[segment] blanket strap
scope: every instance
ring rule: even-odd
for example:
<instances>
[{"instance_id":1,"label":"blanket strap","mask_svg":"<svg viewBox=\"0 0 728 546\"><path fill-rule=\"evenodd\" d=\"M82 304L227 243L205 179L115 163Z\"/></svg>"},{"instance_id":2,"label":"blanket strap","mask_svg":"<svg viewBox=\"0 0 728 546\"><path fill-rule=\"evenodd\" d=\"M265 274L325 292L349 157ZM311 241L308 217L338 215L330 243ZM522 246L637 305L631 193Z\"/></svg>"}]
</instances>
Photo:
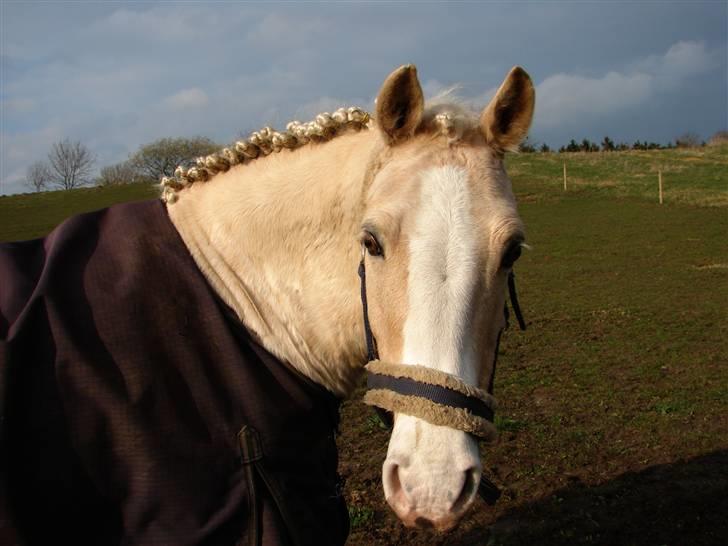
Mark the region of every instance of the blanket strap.
<instances>
[{"instance_id":1,"label":"blanket strap","mask_svg":"<svg viewBox=\"0 0 728 546\"><path fill-rule=\"evenodd\" d=\"M288 533L288 537L295 546L301 546L302 542L298 536L297 528L285 502L285 495L268 471L264 463L264 453L259 433L252 427L244 425L238 434L238 440L240 452L240 462L245 469L250 499L250 521L249 546L261 546L261 523L262 513L258 505L257 479L261 480L263 485L269 494L278 510L279 514Z\"/></svg>"}]
</instances>

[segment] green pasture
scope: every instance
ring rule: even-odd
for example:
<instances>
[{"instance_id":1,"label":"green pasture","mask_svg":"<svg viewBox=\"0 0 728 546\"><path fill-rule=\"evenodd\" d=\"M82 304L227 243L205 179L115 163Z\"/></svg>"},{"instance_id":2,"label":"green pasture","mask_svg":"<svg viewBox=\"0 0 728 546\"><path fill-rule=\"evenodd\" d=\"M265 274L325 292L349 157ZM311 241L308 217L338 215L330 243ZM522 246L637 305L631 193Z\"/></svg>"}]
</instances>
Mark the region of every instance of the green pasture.
<instances>
[{"instance_id":1,"label":"green pasture","mask_svg":"<svg viewBox=\"0 0 728 546\"><path fill-rule=\"evenodd\" d=\"M68 191L54 191L6 196L0 196L0 241L13 241L29 239L44 236L63 220L73 215L100 209L116 203L148 199L160 194L155 186L146 184L129 184L115 186L82 188Z\"/></svg>"},{"instance_id":2,"label":"green pasture","mask_svg":"<svg viewBox=\"0 0 728 546\"><path fill-rule=\"evenodd\" d=\"M522 154L508 157L508 170L514 182L515 189L522 201L549 200L556 198L554 190L563 189L563 168L565 163L567 175L567 190L571 196L625 198L629 197L653 201L658 201L658 171L663 173L664 204L688 204L713 207L728 205L728 145L697 148L642 151L546 154Z\"/></svg>"},{"instance_id":3,"label":"green pasture","mask_svg":"<svg viewBox=\"0 0 728 546\"><path fill-rule=\"evenodd\" d=\"M402 528L383 501L380 473L388 436L360 402L361 389L343 405L342 433L339 442L352 524L350 544L373 545L396 544L718 544L728 533L728 377L728 146L681 150L515 155L507 162L531 247L516 265L518 290L529 329L523 333L512 327L503 337L496 381L501 437L497 444L483 448L484 466L489 476L505 490L496 508L479 505L453 534L442 536ZM156 190L145 186L122 186L0 198L0 241L39 237L68 215L118 202L151 197ZM663 172L664 204L658 204L657 171ZM563 189L563 163L567 169L567 191Z\"/></svg>"}]
</instances>

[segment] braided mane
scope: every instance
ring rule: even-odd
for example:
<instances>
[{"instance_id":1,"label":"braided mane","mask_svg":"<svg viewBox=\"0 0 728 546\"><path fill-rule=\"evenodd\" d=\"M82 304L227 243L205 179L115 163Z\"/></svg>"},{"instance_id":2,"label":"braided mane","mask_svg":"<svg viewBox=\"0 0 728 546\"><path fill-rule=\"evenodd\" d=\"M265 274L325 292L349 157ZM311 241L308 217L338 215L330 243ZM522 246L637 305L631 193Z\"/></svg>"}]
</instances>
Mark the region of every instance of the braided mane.
<instances>
[{"instance_id":1,"label":"braided mane","mask_svg":"<svg viewBox=\"0 0 728 546\"><path fill-rule=\"evenodd\" d=\"M295 121L288 123L285 131L279 132L267 127L252 133L248 139L237 141L232 145L210 155L197 158L194 166L187 168L181 165L176 168L173 177L163 177L161 181L161 199L168 204L172 204L177 200L178 192L196 182L204 182L221 172L225 172L235 165L247 163L259 157L263 157L286 148L291 150L296 149L310 142L324 142L352 130L358 131L367 127L371 116L359 107L339 108L333 114L325 113L319 114L314 120L306 123Z\"/></svg>"}]
</instances>

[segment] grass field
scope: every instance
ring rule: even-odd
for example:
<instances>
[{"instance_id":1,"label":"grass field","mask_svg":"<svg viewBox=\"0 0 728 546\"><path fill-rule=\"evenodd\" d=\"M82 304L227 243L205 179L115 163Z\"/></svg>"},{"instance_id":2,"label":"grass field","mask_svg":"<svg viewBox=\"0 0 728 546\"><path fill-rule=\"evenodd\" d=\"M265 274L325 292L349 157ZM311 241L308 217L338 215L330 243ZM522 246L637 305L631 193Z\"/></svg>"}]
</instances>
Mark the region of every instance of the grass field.
<instances>
[{"instance_id":1,"label":"grass field","mask_svg":"<svg viewBox=\"0 0 728 546\"><path fill-rule=\"evenodd\" d=\"M57 191L7 196L0 196L0 241L12 241L29 239L43 236L64 219L75 214L92 211L109 206L115 203L153 198L159 193L155 187L147 184L130 184L117 186L84 188L68 191Z\"/></svg>"},{"instance_id":2,"label":"grass field","mask_svg":"<svg viewBox=\"0 0 728 546\"><path fill-rule=\"evenodd\" d=\"M402 528L382 499L380 471L386 450L387 434L360 401L362 389L343 405L340 471L345 478L352 524L351 545L438 544L447 545L616 544L725 544L728 535L728 236L728 147L602 154L532 154L510 157L508 166L532 247L517 264L519 296L529 327L525 333L514 328L504 335L496 380L501 436L497 444L482 448L486 473L505 490L495 509L481 503L451 535L438 535ZM151 196L151 188L130 186L0 198L0 241L41 236L65 216L120 201ZM665 205L657 203L657 170L664 172ZM567 163L568 191L562 191L562 162Z\"/></svg>"}]
</instances>

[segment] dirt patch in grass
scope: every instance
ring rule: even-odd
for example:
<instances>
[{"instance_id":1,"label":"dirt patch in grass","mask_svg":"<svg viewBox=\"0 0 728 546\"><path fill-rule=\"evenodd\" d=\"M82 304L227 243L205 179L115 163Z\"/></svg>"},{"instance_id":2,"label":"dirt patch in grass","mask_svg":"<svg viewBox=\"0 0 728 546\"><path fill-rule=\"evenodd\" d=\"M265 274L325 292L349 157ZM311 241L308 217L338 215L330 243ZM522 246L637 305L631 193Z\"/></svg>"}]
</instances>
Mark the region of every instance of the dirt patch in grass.
<instances>
[{"instance_id":1,"label":"dirt patch in grass","mask_svg":"<svg viewBox=\"0 0 728 546\"><path fill-rule=\"evenodd\" d=\"M706 264L697 266L690 266L693 268L697 270L723 269L728 269L728 263L708 263L710 264Z\"/></svg>"}]
</instances>

